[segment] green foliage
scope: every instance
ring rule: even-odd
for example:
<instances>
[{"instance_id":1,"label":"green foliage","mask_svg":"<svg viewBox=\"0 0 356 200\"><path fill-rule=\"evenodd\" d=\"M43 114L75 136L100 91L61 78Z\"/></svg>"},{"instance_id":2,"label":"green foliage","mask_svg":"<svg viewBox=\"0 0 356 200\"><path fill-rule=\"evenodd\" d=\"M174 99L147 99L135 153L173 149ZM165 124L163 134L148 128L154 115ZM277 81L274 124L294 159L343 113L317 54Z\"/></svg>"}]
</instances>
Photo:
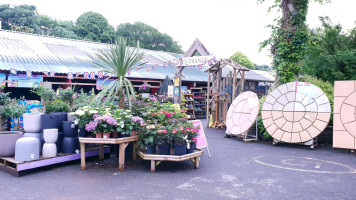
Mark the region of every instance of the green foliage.
<instances>
[{"instance_id":1,"label":"green foliage","mask_svg":"<svg viewBox=\"0 0 356 200\"><path fill-rule=\"evenodd\" d=\"M11 102L11 98L9 97L10 93L9 92L7 93L0 93L0 105L5 105Z\"/></svg>"},{"instance_id":2,"label":"green foliage","mask_svg":"<svg viewBox=\"0 0 356 200\"><path fill-rule=\"evenodd\" d=\"M43 99L45 103L49 101L53 100L56 94L54 90L43 85L42 86L33 88L30 91L35 94L36 94Z\"/></svg>"},{"instance_id":3,"label":"green foliage","mask_svg":"<svg viewBox=\"0 0 356 200\"><path fill-rule=\"evenodd\" d=\"M36 21L38 15L36 9L36 7L31 5L23 5L11 6L8 4L4 4L0 5L0 18L2 22L2 28L6 30L15 30L17 29L26 30L26 32L34 32L34 30L38 28L37 27Z\"/></svg>"},{"instance_id":4,"label":"green foliage","mask_svg":"<svg viewBox=\"0 0 356 200\"><path fill-rule=\"evenodd\" d=\"M46 104L45 111L46 114L54 112L68 112L70 111L70 107L67 103L62 101L63 100L54 100L56 101L51 101Z\"/></svg>"},{"instance_id":5,"label":"green foliage","mask_svg":"<svg viewBox=\"0 0 356 200\"><path fill-rule=\"evenodd\" d=\"M128 100L130 110L132 108L131 97L135 102L135 91L131 82L125 77L129 70L133 70L137 67L142 65L146 63L138 63L144 58L144 53L140 51L136 48L127 49L127 40L123 38L119 38L118 42L113 45L108 46L107 50L99 50L93 63L96 67L100 68L104 71L112 74L119 77L105 87L100 92L94 99L94 103L99 105L105 97L104 103L112 103L118 95L119 102L124 99L124 95L126 95Z\"/></svg>"},{"instance_id":6,"label":"green foliage","mask_svg":"<svg viewBox=\"0 0 356 200\"><path fill-rule=\"evenodd\" d=\"M76 22L76 25L74 30L77 35L85 39L86 39L97 42L112 43L115 41L115 37L114 28L110 25L105 17L98 13L92 12L86 12L79 17Z\"/></svg>"},{"instance_id":7,"label":"green foliage","mask_svg":"<svg viewBox=\"0 0 356 200\"><path fill-rule=\"evenodd\" d=\"M320 18L323 26L316 31L311 33L311 41L308 46L306 55L303 60L303 72L311 75L328 82L332 83L336 80L356 80L356 27L347 33L343 33L341 25L333 25L328 18Z\"/></svg>"},{"instance_id":8,"label":"green foliage","mask_svg":"<svg viewBox=\"0 0 356 200\"><path fill-rule=\"evenodd\" d=\"M275 0L274 5L269 8L269 13L274 8L278 8L282 10L282 19L274 19L278 23L275 25L268 25L267 27L271 28L271 37L260 44L261 49L271 44L271 52L273 56L273 67L277 73L277 80L281 83L285 83L295 81L301 70L301 61L303 58L309 41L309 37L306 25L305 24L308 7L310 0L303 0L286 2L286 0ZM290 11L287 5L289 3L295 8L294 12ZM321 3L329 1L327 0L313 0ZM264 2L264 0L258 0L259 3Z\"/></svg>"},{"instance_id":9,"label":"green foliage","mask_svg":"<svg viewBox=\"0 0 356 200\"><path fill-rule=\"evenodd\" d=\"M0 115L4 118L8 118L12 117L17 118L21 116L25 113L26 113L26 108L22 105L20 105L13 103L9 104L8 104L0 108Z\"/></svg>"},{"instance_id":10,"label":"green foliage","mask_svg":"<svg viewBox=\"0 0 356 200\"><path fill-rule=\"evenodd\" d=\"M74 111L75 111L80 108L86 106L90 105L92 101L93 96L95 95L94 90L94 89L88 94L83 91L83 89L80 90L80 91L75 94L73 101L71 105L72 106L71 110Z\"/></svg>"},{"instance_id":11,"label":"green foliage","mask_svg":"<svg viewBox=\"0 0 356 200\"><path fill-rule=\"evenodd\" d=\"M269 139L273 137L269 134L264 126L262 119L260 116L261 116L261 113L264 102L266 100L267 96L268 95L265 95L261 97L259 101L259 117L257 118L258 128L258 133L263 135L266 139Z\"/></svg>"},{"instance_id":12,"label":"green foliage","mask_svg":"<svg viewBox=\"0 0 356 200\"><path fill-rule=\"evenodd\" d=\"M260 65L254 64L255 69L257 70L268 71L272 71L272 68L270 66L266 65Z\"/></svg>"},{"instance_id":13,"label":"green foliage","mask_svg":"<svg viewBox=\"0 0 356 200\"><path fill-rule=\"evenodd\" d=\"M120 37L130 38L132 42L131 46L137 46L137 41L139 41L141 48L164 51L168 52L179 53L183 53L179 44L175 41L174 41L172 37L166 34L160 32L155 28L141 22L136 22L133 24L129 23L121 24L117 27L116 35Z\"/></svg>"},{"instance_id":14,"label":"green foliage","mask_svg":"<svg viewBox=\"0 0 356 200\"><path fill-rule=\"evenodd\" d=\"M241 52L239 51L237 52L230 57L230 59L238 63L247 68L251 69L255 69L255 66L254 65L248 57Z\"/></svg>"}]
</instances>

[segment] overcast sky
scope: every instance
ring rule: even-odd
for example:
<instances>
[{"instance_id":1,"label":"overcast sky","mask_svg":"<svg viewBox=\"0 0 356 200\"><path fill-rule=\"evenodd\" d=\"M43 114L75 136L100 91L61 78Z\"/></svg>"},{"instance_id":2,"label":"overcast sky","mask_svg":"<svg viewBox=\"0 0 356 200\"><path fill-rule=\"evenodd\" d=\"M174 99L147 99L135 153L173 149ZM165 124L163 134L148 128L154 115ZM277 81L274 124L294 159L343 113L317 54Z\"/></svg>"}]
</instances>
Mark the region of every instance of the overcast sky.
<instances>
[{"instance_id":1,"label":"overcast sky","mask_svg":"<svg viewBox=\"0 0 356 200\"><path fill-rule=\"evenodd\" d=\"M99 0L0 0L1 5L5 3L14 5L23 4L36 5L39 14L43 14L59 20L70 20L75 21L79 16L85 12L90 11L98 12L108 19L109 23L115 27L121 23L140 21L157 28L160 31L168 34L178 41L184 51L186 51L195 39L199 38L208 50L219 58L227 58L237 51L241 51L250 58L251 61L257 64L266 64L270 65L271 61L267 48L261 52L258 52L260 42L269 37L270 32L265 26L272 23L273 19L280 14L276 10L271 13L267 14L267 10L274 0L267 0L262 4L256 4L257 0ZM347 30L355 27L356 15L356 0L332 0L330 4L322 5L315 3L310 3L309 8L307 22L313 28L320 26L318 16L328 16L332 19L333 23L339 23Z\"/></svg>"}]
</instances>

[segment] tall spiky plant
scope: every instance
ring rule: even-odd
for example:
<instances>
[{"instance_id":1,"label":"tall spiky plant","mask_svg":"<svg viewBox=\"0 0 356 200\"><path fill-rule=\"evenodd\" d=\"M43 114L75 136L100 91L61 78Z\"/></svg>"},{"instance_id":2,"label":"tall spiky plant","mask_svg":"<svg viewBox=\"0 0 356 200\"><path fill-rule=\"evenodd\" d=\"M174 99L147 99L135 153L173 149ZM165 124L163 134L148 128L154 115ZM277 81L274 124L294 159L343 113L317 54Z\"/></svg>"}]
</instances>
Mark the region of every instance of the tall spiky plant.
<instances>
[{"instance_id":1,"label":"tall spiky plant","mask_svg":"<svg viewBox=\"0 0 356 200\"><path fill-rule=\"evenodd\" d=\"M105 87L94 97L93 102L94 104L98 105L102 103L109 103L114 101L114 97L118 96L119 103L124 97L124 90L127 97L130 109L131 109L132 105L131 98L132 97L134 101L136 100L135 91L131 82L125 76L129 71L134 69L145 64L146 63L139 62L144 58L144 53L137 48L127 48L127 39L123 38L119 38L117 42L112 45L108 45L107 50L99 50L93 63L95 67L101 68L103 72L107 72L118 77L115 80ZM106 99L103 101L104 97ZM107 78L105 81L109 79Z\"/></svg>"}]
</instances>

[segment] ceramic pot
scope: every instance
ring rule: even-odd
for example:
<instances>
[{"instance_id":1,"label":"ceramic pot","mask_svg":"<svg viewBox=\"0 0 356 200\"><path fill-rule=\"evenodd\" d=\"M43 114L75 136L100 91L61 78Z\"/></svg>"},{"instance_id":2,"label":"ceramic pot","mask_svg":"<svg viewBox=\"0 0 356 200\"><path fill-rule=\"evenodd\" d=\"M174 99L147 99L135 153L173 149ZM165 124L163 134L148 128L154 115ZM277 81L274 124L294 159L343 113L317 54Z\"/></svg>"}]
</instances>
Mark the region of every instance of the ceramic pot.
<instances>
[{"instance_id":1,"label":"ceramic pot","mask_svg":"<svg viewBox=\"0 0 356 200\"><path fill-rule=\"evenodd\" d=\"M62 145L64 136L63 132L58 132L58 138L55 144L56 144L57 148L57 153L61 153L62 151Z\"/></svg>"},{"instance_id":2,"label":"ceramic pot","mask_svg":"<svg viewBox=\"0 0 356 200\"><path fill-rule=\"evenodd\" d=\"M57 153L57 148L55 143L46 143L43 145L42 152L42 156L45 158L56 157Z\"/></svg>"},{"instance_id":3,"label":"ceramic pot","mask_svg":"<svg viewBox=\"0 0 356 200\"><path fill-rule=\"evenodd\" d=\"M15 160L23 162L24 161L30 161L34 160L39 159L40 151L39 145L40 141L39 142L38 138L30 137L24 137L26 138L21 138L16 141L15 154Z\"/></svg>"},{"instance_id":4,"label":"ceramic pot","mask_svg":"<svg viewBox=\"0 0 356 200\"><path fill-rule=\"evenodd\" d=\"M44 129L43 132L44 141L47 143L55 143L57 141L58 137L58 129Z\"/></svg>"},{"instance_id":5,"label":"ceramic pot","mask_svg":"<svg viewBox=\"0 0 356 200\"><path fill-rule=\"evenodd\" d=\"M159 150L159 154L162 155L170 155L170 151L171 145L169 144L160 144L159 146L158 144Z\"/></svg>"},{"instance_id":6,"label":"ceramic pot","mask_svg":"<svg viewBox=\"0 0 356 200\"><path fill-rule=\"evenodd\" d=\"M103 138L105 139L110 138L110 134L112 133L108 132L110 133L103 133Z\"/></svg>"},{"instance_id":7,"label":"ceramic pot","mask_svg":"<svg viewBox=\"0 0 356 200\"><path fill-rule=\"evenodd\" d=\"M59 124L60 120L60 116L58 115L42 114L41 117L41 132L45 129L51 129L55 128L61 130L59 129L60 125Z\"/></svg>"},{"instance_id":8,"label":"ceramic pot","mask_svg":"<svg viewBox=\"0 0 356 200\"><path fill-rule=\"evenodd\" d=\"M78 137L87 137L88 132L84 129L86 128L79 128L78 135Z\"/></svg>"},{"instance_id":9,"label":"ceramic pot","mask_svg":"<svg viewBox=\"0 0 356 200\"><path fill-rule=\"evenodd\" d=\"M63 138L62 149L62 153L71 153L73 154L78 149L79 145L78 142L79 144L78 138L72 137L65 137Z\"/></svg>"},{"instance_id":10,"label":"ceramic pot","mask_svg":"<svg viewBox=\"0 0 356 200\"><path fill-rule=\"evenodd\" d=\"M175 144L174 147L175 155L180 155L178 156L186 154L187 149L187 145L185 144Z\"/></svg>"},{"instance_id":11,"label":"ceramic pot","mask_svg":"<svg viewBox=\"0 0 356 200\"><path fill-rule=\"evenodd\" d=\"M103 138L103 133L96 133L95 136L96 134L96 138Z\"/></svg>"},{"instance_id":12,"label":"ceramic pot","mask_svg":"<svg viewBox=\"0 0 356 200\"><path fill-rule=\"evenodd\" d=\"M76 126L73 122L69 121L65 121L61 122L63 123L63 132L65 137L77 137L78 135L78 126Z\"/></svg>"},{"instance_id":13,"label":"ceramic pot","mask_svg":"<svg viewBox=\"0 0 356 200\"><path fill-rule=\"evenodd\" d=\"M42 113L35 113L33 114L29 113L25 113L23 116L23 122L24 130L27 132L37 133L41 131L41 117Z\"/></svg>"},{"instance_id":14,"label":"ceramic pot","mask_svg":"<svg viewBox=\"0 0 356 200\"><path fill-rule=\"evenodd\" d=\"M0 157L11 157L15 155L15 151L16 141L21 138L23 137L23 133L19 131L2 131L4 132L0 132Z\"/></svg>"},{"instance_id":15,"label":"ceramic pot","mask_svg":"<svg viewBox=\"0 0 356 200\"><path fill-rule=\"evenodd\" d=\"M155 154L156 150L156 145L155 144L151 146L152 145L147 144L145 145L146 149L146 153L149 154Z\"/></svg>"}]
</instances>

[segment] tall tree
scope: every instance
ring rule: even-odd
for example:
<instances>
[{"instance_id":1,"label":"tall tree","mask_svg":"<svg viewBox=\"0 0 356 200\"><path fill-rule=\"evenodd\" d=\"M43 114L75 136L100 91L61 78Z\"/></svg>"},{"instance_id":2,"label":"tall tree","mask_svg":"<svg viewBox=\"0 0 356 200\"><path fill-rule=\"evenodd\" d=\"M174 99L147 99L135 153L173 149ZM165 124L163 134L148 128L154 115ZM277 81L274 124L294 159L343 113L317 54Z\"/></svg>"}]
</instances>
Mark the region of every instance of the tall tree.
<instances>
[{"instance_id":1,"label":"tall tree","mask_svg":"<svg viewBox=\"0 0 356 200\"><path fill-rule=\"evenodd\" d=\"M114 28L110 25L105 17L98 13L92 12L86 12L79 17L76 22L74 32L79 36L85 39L88 39L96 42L113 43L115 40L115 33Z\"/></svg>"},{"instance_id":2,"label":"tall tree","mask_svg":"<svg viewBox=\"0 0 356 200\"><path fill-rule=\"evenodd\" d=\"M255 67L253 63L251 61L246 55L239 51L237 52L230 57L230 59L238 63L247 68L251 69L255 69Z\"/></svg>"},{"instance_id":3,"label":"tall tree","mask_svg":"<svg viewBox=\"0 0 356 200\"><path fill-rule=\"evenodd\" d=\"M277 20L277 25L268 25L273 30L270 38L261 44L261 49L271 44L271 53L273 56L273 66L277 73L277 79L281 84L295 80L301 70L301 61L305 53L308 42L308 31L305 22L308 9L308 5L310 1L320 2L321 3L330 1L328 0L274 0L274 5L270 7L269 11L273 8L278 8L282 10L282 18ZM263 2L266 0L258 0L258 2Z\"/></svg>"},{"instance_id":4,"label":"tall tree","mask_svg":"<svg viewBox=\"0 0 356 200\"><path fill-rule=\"evenodd\" d=\"M141 47L146 49L159 50L176 53L183 53L180 46L177 41L174 41L172 37L166 34L160 32L155 28L141 22L136 22L133 24L129 23L121 24L117 27L116 35L120 37L125 37L131 40L131 46L135 45L138 40Z\"/></svg>"},{"instance_id":5,"label":"tall tree","mask_svg":"<svg viewBox=\"0 0 356 200\"><path fill-rule=\"evenodd\" d=\"M325 81L332 83L336 80L356 80L356 26L349 33L343 33L342 28L340 24L333 25L328 18L321 18L322 23L322 27L317 30L312 31L309 45L304 59L303 60L303 72L314 76Z\"/></svg>"},{"instance_id":6,"label":"tall tree","mask_svg":"<svg viewBox=\"0 0 356 200\"><path fill-rule=\"evenodd\" d=\"M36 10L36 7L31 5L25 5L11 6L8 4L3 4L1 5L0 6L0 19L2 22L2 28L6 30L16 30L30 32L34 32L38 29L37 22L37 18L38 14Z\"/></svg>"}]
</instances>

